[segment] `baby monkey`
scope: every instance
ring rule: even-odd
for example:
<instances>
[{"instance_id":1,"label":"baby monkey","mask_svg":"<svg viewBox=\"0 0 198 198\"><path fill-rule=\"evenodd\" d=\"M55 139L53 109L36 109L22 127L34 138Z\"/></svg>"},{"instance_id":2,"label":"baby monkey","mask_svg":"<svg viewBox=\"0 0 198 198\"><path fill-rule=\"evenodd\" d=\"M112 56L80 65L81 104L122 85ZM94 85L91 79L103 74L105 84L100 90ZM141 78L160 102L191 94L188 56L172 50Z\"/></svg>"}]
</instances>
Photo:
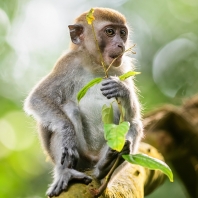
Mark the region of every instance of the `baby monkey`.
<instances>
[{"instance_id":1,"label":"baby monkey","mask_svg":"<svg viewBox=\"0 0 198 198\"><path fill-rule=\"evenodd\" d=\"M106 8L94 8L94 27L99 47L106 66L110 65L113 60L117 58L114 62L108 73L109 77L98 84L91 88L78 104L76 97L78 92L91 80L98 77L104 77L104 72L101 63L101 57L93 36L91 26L87 24L86 17L87 12L80 15L75 21L75 25L69 25L70 36L72 42L68 52L59 59L50 73L35 86L25 101L24 109L28 114L33 116L37 122L39 127L39 134L43 147L54 164L54 180L47 192L48 197L57 196L68 188L68 185L71 180L78 180L87 184L91 182L92 178L81 171L92 169L94 176L99 179L103 179L109 171L119 154L127 154L136 152L137 147L142 135L142 127L140 111L140 105L138 101L134 84L131 77L122 82L117 77L133 69L133 65L130 58L123 54L128 44L128 35L129 33L125 17L117 11ZM101 114L101 109L104 104L109 105L116 98L119 100L126 111L124 119L130 123L130 128L127 134L124 148L120 153L109 148L104 138L104 132ZM118 125L119 121L120 113L117 106L113 102L114 108L114 123ZM123 165L119 166L116 171L122 177ZM126 184L127 186L127 178L125 178Z\"/></svg>"}]
</instances>

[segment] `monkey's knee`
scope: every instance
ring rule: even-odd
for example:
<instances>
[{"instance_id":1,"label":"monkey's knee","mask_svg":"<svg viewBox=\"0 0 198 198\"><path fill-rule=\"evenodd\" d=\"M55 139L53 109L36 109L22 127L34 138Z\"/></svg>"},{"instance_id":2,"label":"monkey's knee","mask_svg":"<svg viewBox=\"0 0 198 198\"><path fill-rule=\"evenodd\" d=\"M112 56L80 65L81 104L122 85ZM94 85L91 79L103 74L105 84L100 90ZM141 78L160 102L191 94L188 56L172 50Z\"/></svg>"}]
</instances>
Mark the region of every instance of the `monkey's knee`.
<instances>
[{"instance_id":1,"label":"monkey's knee","mask_svg":"<svg viewBox=\"0 0 198 198\"><path fill-rule=\"evenodd\" d=\"M50 145L52 133L49 129L48 131L48 128L43 126L42 124L38 124L38 128L39 136L40 141L45 154L49 156L52 161L54 160L52 159L53 157L51 154L51 150Z\"/></svg>"}]
</instances>

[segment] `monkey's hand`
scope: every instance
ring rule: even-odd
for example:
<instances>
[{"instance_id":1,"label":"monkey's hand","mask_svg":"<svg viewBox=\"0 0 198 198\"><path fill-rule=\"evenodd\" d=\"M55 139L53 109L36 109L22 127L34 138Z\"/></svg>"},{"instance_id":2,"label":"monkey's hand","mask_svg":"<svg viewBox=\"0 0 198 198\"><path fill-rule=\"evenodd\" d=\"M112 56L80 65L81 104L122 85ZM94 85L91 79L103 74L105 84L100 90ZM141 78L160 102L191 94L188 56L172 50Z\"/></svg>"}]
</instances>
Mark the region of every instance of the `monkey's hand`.
<instances>
[{"instance_id":1,"label":"monkey's hand","mask_svg":"<svg viewBox=\"0 0 198 198\"><path fill-rule=\"evenodd\" d=\"M122 151L119 152L114 150L109 147L108 148L106 153L103 158L100 159L96 166L94 171L94 175L99 179L103 179L108 173L113 166L118 156L121 156L125 154L129 154L130 152L130 147L131 143L128 139L127 141L126 139L125 144L122 150ZM116 167L117 167L124 162L124 159L121 157L119 161L119 162Z\"/></svg>"},{"instance_id":2,"label":"monkey's hand","mask_svg":"<svg viewBox=\"0 0 198 198\"><path fill-rule=\"evenodd\" d=\"M79 155L76 147L75 145L72 149L67 147L68 146L63 146L62 149L61 164L61 165L65 164L63 165L69 168L75 168L77 164L79 157Z\"/></svg>"},{"instance_id":3,"label":"monkey's hand","mask_svg":"<svg viewBox=\"0 0 198 198\"><path fill-rule=\"evenodd\" d=\"M129 95L129 90L125 84L121 81L120 81L118 77L114 77L112 76L107 79L106 79L103 81L101 90L103 95L109 99L114 98L120 97L123 98Z\"/></svg>"},{"instance_id":4,"label":"monkey's hand","mask_svg":"<svg viewBox=\"0 0 198 198\"><path fill-rule=\"evenodd\" d=\"M77 141L75 136L75 132L73 128L70 127L72 126L66 126L65 125L64 130L62 133L61 140L62 138L61 151L61 157L58 159L56 161L65 167L70 168L75 168L79 159L79 154L77 148Z\"/></svg>"},{"instance_id":5,"label":"monkey's hand","mask_svg":"<svg viewBox=\"0 0 198 198\"><path fill-rule=\"evenodd\" d=\"M55 174L54 182L52 183L46 193L47 196L51 197L55 196L59 196L63 191L67 190L68 185L69 181L74 180L79 180L84 183L87 184L89 184L92 180L92 178L83 173L73 169L65 168L64 169L59 167L60 168L56 169Z\"/></svg>"}]
</instances>

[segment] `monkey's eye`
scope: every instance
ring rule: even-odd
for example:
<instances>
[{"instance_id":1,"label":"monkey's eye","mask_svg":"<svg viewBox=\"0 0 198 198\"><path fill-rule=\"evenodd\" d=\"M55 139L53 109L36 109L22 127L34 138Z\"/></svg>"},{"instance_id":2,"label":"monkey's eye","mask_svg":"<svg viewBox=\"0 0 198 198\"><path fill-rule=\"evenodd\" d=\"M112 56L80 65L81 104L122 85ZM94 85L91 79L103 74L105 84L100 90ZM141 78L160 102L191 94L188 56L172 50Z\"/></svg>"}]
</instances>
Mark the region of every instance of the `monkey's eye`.
<instances>
[{"instance_id":1,"label":"monkey's eye","mask_svg":"<svg viewBox=\"0 0 198 198\"><path fill-rule=\"evenodd\" d=\"M115 34L115 33L114 29L110 28L106 28L105 31L105 32L107 35L108 36L114 36Z\"/></svg>"},{"instance_id":2,"label":"monkey's eye","mask_svg":"<svg viewBox=\"0 0 198 198\"><path fill-rule=\"evenodd\" d=\"M123 37L124 37L128 34L127 33L125 30L121 30L120 32L120 36Z\"/></svg>"}]
</instances>

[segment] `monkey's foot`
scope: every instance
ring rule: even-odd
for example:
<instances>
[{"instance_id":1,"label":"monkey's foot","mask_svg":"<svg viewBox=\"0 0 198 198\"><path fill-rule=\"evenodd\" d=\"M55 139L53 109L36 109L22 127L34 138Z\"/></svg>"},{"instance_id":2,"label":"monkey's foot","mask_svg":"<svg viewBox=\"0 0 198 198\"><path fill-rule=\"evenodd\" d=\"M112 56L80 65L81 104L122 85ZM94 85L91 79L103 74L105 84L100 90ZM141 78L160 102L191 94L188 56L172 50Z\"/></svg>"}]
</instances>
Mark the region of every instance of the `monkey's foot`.
<instances>
[{"instance_id":1,"label":"monkey's foot","mask_svg":"<svg viewBox=\"0 0 198 198\"><path fill-rule=\"evenodd\" d=\"M127 140L126 139L125 144L121 152L116 151L112 149L109 147L106 153L106 156L99 161L95 168L94 174L97 179L103 179L109 172L113 166L118 156L121 156L124 154L129 154L130 152L130 144L131 144L129 140ZM118 166L125 161L124 160L122 157L120 157L119 162L118 161L117 166Z\"/></svg>"},{"instance_id":2,"label":"monkey's foot","mask_svg":"<svg viewBox=\"0 0 198 198\"><path fill-rule=\"evenodd\" d=\"M69 181L74 180L78 180L86 184L89 184L92 180L92 178L81 172L79 172L73 169L64 169L62 172L57 175L56 176L53 183L50 186L46 193L47 196L51 197L55 196L59 196L61 193L62 192L67 190L68 185Z\"/></svg>"}]
</instances>

